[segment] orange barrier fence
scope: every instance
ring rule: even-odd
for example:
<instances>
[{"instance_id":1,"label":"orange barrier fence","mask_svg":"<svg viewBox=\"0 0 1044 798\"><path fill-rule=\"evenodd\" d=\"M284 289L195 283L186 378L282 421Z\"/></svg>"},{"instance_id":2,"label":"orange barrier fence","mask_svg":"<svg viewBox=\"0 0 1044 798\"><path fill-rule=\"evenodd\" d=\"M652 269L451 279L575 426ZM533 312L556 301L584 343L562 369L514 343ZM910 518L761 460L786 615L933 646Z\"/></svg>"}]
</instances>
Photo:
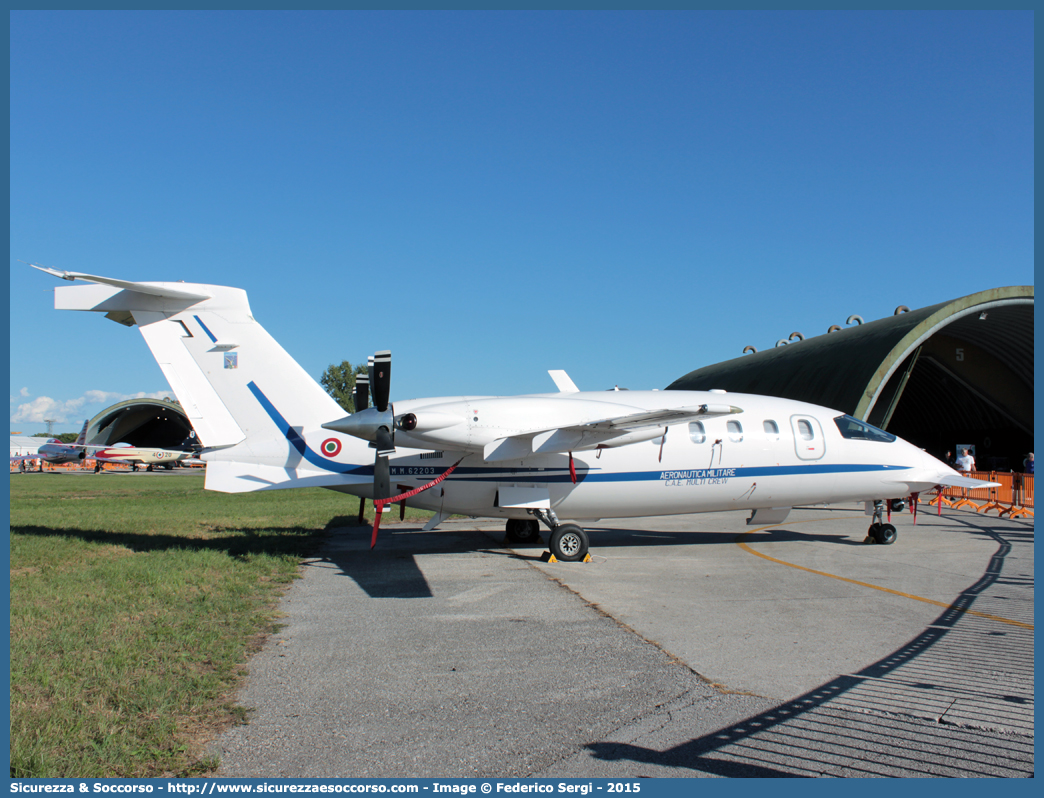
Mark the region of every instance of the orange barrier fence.
<instances>
[{"instance_id":1,"label":"orange barrier fence","mask_svg":"<svg viewBox=\"0 0 1044 798\"><path fill-rule=\"evenodd\" d=\"M1032 516L1034 503L1034 475L1017 472L988 472L974 471L967 473L970 477L984 481L1000 483L999 487L969 489L949 487L923 495L922 500L939 505L941 493L941 506L971 509L979 512L998 511L999 515L1007 514L1012 518L1024 515Z\"/></svg>"}]
</instances>

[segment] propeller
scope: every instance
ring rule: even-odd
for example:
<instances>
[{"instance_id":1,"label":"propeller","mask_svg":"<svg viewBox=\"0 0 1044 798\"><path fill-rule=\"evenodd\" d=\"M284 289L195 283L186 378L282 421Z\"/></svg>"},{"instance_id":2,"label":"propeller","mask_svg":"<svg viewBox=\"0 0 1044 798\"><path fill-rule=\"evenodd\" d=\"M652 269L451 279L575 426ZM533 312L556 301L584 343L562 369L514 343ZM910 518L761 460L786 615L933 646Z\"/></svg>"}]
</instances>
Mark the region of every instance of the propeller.
<instances>
[{"instance_id":1,"label":"propeller","mask_svg":"<svg viewBox=\"0 0 1044 798\"><path fill-rule=\"evenodd\" d=\"M374 469L374 500L386 499L392 496L390 476L389 456L395 453L394 438L394 410L389 401L390 389L391 351L383 350L368 358L368 375L358 375L353 396L356 404L356 412L337 421L321 424L323 428L349 434L369 441L376 450ZM373 407L368 406L371 389L374 403Z\"/></svg>"},{"instance_id":2,"label":"propeller","mask_svg":"<svg viewBox=\"0 0 1044 798\"><path fill-rule=\"evenodd\" d=\"M375 353L372 359L371 375L374 405L379 412L383 413L388 409L390 390L391 356L391 352L387 350Z\"/></svg>"},{"instance_id":3,"label":"propeller","mask_svg":"<svg viewBox=\"0 0 1044 798\"><path fill-rule=\"evenodd\" d=\"M356 383L353 392L353 401L356 413L368 408L369 404L369 378L368 374L359 374L356 378Z\"/></svg>"}]
</instances>

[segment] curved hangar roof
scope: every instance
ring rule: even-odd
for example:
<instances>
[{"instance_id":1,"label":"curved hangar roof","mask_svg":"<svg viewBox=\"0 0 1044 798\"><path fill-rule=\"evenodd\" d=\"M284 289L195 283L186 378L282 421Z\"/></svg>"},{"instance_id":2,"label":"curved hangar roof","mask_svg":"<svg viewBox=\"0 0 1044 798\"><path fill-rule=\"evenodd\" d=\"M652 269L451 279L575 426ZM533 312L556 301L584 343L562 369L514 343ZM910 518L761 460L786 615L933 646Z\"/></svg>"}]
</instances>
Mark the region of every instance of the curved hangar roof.
<instances>
[{"instance_id":1,"label":"curved hangar roof","mask_svg":"<svg viewBox=\"0 0 1044 798\"><path fill-rule=\"evenodd\" d=\"M89 421L86 441L96 445L111 445L122 441L135 446L153 448L178 448L190 435L192 428L180 405L170 400L142 399L130 399L108 407Z\"/></svg>"},{"instance_id":2,"label":"curved hangar roof","mask_svg":"<svg viewBox=\"0 0 1044 798\"><path fill-rule=\"evenodd\" d=\"M1032 447L1033 413L1033 286L1013 286L993 289L829 333L692 371L669 385L668 390L704 390L714 388L792 398L842 410L940 453L962 442L1007 450L1004 456L1017 457Z\"/></svg>"}]
</instances>

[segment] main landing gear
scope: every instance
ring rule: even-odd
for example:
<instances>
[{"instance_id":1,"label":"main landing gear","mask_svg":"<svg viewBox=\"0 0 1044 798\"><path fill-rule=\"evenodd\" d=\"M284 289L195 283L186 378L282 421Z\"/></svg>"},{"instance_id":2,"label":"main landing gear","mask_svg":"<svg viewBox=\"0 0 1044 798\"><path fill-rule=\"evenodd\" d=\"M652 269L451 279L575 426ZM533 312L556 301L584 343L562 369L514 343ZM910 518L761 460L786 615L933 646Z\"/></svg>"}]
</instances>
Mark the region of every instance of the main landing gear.
<instances>
[{"instance_id":1,"label":"main landing gear","mask_svg":"<svg viewBox=\"0 0 1044 798\"><path fill-rule=\"evenodd\" d=\"M508 519L506 526L506 531L507 539L513 543L531 543L536 542L539 538L539 524L537 520L533 519Z\"/></svg>"},{"instance_id":2,"label":"main landing gear","mask_svg":"<svg viewBox=\"0 0 1044 798\"><path fill-rule=\"evenodd\" d=\"M895 542L897 538L897 531L895 527L888 523L883 523L885 508L885 502L877 499L874 503L873 521L868 530L868 536L864 542L868 542L872 541L878 544L889 545Z\"/></svg>"},{"instance_id":3,"label":"main landing gear","mask_svg":"<svg viewBox=\"0 0 1044 798\"><path fill-rule=\"evenodd\" d=\"M537 509L529 511L551 529L549 549L555 559L565 562L582 562L587 556L589 548L589 539L587 533L578 525L570 523L562 524L552 510ZM530 542L536 540L539 532L539 525L535 519L513 519L508 521L507 528L508 538L514 542ZM532 536L524 539L518 539L511 536L522 534L521 529Z\"/></svg>"}]
</instances>

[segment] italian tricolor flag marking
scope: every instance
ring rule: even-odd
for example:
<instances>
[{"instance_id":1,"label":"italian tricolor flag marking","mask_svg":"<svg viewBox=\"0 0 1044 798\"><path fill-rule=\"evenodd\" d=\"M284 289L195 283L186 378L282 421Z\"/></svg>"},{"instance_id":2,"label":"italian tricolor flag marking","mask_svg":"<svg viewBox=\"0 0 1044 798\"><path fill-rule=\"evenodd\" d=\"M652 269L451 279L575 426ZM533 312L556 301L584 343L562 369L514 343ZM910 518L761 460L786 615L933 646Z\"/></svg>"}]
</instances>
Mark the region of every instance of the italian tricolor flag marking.
<instances>
[{"instance_id":1,"label":"italian tricolor flag marking","mask_svg":"<svg viewBox=\"0 0 1044 798\"><path fill-rule=\"evenodd\" d=\"M324 455L328 457L335 457L341 452L341 444L339 440L331 438L326 440L321 444L321 449Z\"/></svg>"}]
</instances>

